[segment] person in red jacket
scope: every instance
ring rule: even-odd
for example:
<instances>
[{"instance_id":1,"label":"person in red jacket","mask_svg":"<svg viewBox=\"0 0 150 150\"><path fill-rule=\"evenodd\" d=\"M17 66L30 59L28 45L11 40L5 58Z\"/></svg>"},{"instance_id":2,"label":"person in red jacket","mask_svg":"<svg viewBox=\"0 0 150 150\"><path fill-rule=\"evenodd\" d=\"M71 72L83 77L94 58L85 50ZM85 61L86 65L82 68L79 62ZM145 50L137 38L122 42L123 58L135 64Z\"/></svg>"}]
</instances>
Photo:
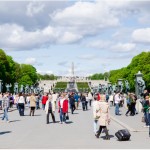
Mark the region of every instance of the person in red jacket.
<instances>
[{"instance_id":1,"label":"person in red jacket","mask_svg":"<svg viewBox=\"0 0 150 150\"><path fill-rule=\"evenodd\" d=\"M48 99L48 96L45 92L44 95L42 97L42 106L43 110L45 110L45 106Z\"/></svg>"},{"instance_id":2,"label":"person in red jacket","mask_svg":"<svg viewBox=\"0 0 150 150\"><path fill-rule=\"evenodd\" d=\"M100 93L97 93L98 99L99 102L101 98L100 97Z\"/></svg>"},{"instance_id":3,"label":"person in red jacket","mask_svg":"<svg viewBox=\"0 0 150 150\"><path fill-rule=\"evenodd\" d=\"M68 113L68 99L66 98L66 94L64 93L62 93L59 101L58 102L59 111L60 115L60 122L61 124L66 122L66 113Z\"/></svg>"}]
</instances>

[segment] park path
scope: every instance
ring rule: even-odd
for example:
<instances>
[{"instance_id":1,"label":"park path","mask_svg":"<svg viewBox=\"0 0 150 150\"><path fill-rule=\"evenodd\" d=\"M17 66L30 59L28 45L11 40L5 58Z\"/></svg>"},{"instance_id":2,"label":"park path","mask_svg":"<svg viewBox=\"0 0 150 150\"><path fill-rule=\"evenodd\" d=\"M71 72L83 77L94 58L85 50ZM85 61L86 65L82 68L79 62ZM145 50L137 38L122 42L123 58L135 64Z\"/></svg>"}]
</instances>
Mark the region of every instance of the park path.
<instances>
[{"instance_id":1,"label":"park path","mask_svg":"<svg viewBox=\"0 0 150 150\"><path fill-rule=\"evenodd\" d=\"M46 122L46 116L44 110L36 110L34 117L28 116L29 112L29 108L26 108L25 113L26 116L20 117L18 111L13 111L9 113L10 123L4 123L0 122L0 148L17 149L26 149L30 148L35 149L55 149L53 148L61 149L61 148L65 149L69 148L70 149L82 148L86 149L90 149L97 148L95 149L108 148L149 148L150 146L149 141L150 139L145 132L137 132L139 133L132 132L131 141L123 142L119 142L114 135L116 131L123 128L119 124L112 120L109 128L109 132L111 136L110 142L103 140L104 133L102 133L100 138L96 139L93 132L93 121L91 108L87 111L82 111L80 106L80 109L75 111L74 115L69 114L70 119L67 124L59 124L59 116L57 110L55 113L57 123L53 124L52 122L47 125Z\"/></svg>"}]
</instances>

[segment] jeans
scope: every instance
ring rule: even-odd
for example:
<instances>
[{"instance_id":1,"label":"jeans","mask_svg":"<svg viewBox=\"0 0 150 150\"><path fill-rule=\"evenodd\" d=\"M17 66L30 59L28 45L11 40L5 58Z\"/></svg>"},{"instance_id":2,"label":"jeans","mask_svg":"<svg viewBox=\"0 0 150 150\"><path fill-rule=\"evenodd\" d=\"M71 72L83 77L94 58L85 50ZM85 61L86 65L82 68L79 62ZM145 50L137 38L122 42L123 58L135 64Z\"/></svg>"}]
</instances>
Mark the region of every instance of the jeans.
<instances>
[{"instance_id":1,"label":"jeans","mask_svg":"<svg viewBox=\"0 0 150 150\"><path fill-rule=\"evenodd\" d=\"M150 124L150 113L148 112L146 112L144 113L145 117L146 126L149 126Z\"/></svg>"},{"instance_id":2,"label":"jeans","mask_svg":"<svg viewBox=\"0 0 150 150\"><path fill-rule=\"evenodd\" d=\"M20 116L24 116L24 110L25 106L24 103L18 103L19 111Z\"/></svg>"},{"instance_id":3,"label":"jeans","mask_svg":"<svg viewBox=\"0 0 150 150\"><path fill-rule=\"evenodd\" d=\"M45 104L42 104L42 107L44 111L45 109Z\"/></svg>"},{"instance_id":4,"label":"jeans","mask_svg":"<svg viewBox=\"0 0 150 150\"><path fill-rule=\"evenodd\" d=\"M36 104L36 109L40 109L39 105L39 101L37 101Z\"/></svg>"},{"instance_id":5,"label":"jeans","mask_svg":"<svg viewBox=\"0 0 150 150\"><path fill-rule=\"evenodd\" d=\"M98 120L94 120L94 125L93 123L94 127L94 133L96 134L98 130L97 129L97 124Z\"/></svg>"},{"instance_id":6,"label":"jeans","mask_svg":"<svg viewBox=\"0 0 150 150\"><path fill-rule=\"evenodd\" d=\"M115 114L118 115L119 115L119 103L116 103L115 106Z\"/></svg>"},{"instance_id":7,"label":"jeans","mask_svg":"<svg viewBox=\"0 0 150 150\"><path fill-rule=\"evenodd\" d=\"M60 110L60 121L62 122L66 122L66 113L63 113L62 111L62 107Z\"/></svg>"},{"instance_id":8,"label":"jeans","mask_svg":"<svg viewBox=\"0 0 150 150\"><path fill-rule=\"evenodd\" d=\"M8 108L6 108L5 107L4 112L2 119L3 121L6 117L6 121L8 121Z\"/></svg>"}]
</instances>

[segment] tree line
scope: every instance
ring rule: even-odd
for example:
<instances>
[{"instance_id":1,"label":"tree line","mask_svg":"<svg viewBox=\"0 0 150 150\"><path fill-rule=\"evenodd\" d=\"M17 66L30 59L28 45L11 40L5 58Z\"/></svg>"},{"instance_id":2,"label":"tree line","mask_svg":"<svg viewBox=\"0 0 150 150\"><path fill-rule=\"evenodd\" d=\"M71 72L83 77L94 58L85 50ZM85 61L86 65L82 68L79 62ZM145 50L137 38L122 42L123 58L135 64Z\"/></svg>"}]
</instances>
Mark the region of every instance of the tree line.
<instances>
[{"instance_id":1,"label":"tree line","mask_svg":"<svg viewBox=\"0 0 150 150\"><path fill-rule=\"evenodd\" d=\"M11 90L13 89L14 85L15 82L19 83L19 87L20 85L24 85L24 86L28 84L29 85L34 85L37 81L41 79L42 80L54 80L56 77L53 75L43 75L37 74L36 68L31 65L27 64L20 64L14 61L12 57L7 55L6 54L1 48L0 51L0 80L2 80L3 87L3 91L6 91L6 89L5 85L11 83L12 85Z\"/></svg>"},{"instance_id":2,"label":"tree line","mask_svg":"<svg viewBox=\"0 0 150 150\"><path fill-rule=\"evenodd\" d=\"M98 73L91 76L90 75L90 79L95 80L99 80L109 78L110 82L113 84L117 83L118 78L119 79L128 80L128 81L130 85L131 91L134 91L135 89L135 74L137 74L139 70L143 74L143 78L146 84L147 89L150 89L150 52L143 52L138 55L134 57L133 58L130 64L126 67L124 67L120 69L114 70L109 71L111 72L105 72L104 74L100 73L98 75Z\"/></svg>"}]
</instances>

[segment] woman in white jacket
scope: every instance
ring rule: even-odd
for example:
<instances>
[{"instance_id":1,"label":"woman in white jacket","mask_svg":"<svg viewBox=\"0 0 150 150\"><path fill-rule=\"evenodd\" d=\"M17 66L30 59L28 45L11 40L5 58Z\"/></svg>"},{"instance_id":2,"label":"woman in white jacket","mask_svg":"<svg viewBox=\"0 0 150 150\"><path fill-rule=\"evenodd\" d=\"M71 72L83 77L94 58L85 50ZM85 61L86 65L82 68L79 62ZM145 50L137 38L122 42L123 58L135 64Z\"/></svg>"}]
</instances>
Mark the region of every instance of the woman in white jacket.
<instances>
[{"instance_id":1,"label":"woman in white jacket","mask_svg":"<svg viewBox=\"0 0 150 150\"><path fill-rule=\"evenodd\" d=\"M54 124L55 122L55 118L54 114L55 110L55 105L53 100L52 102L52 96L50 95L49 94L48 99L45 106L46 116L46 123L49 124L49 114L51 114L53 122Z\"/></svg>"},{"instance_id":2,"label":"woman in white jacket","mask_svg":"<svg viewBox=\"0 0 150 150\"><path fill-rule=\"evenodd\" d=\"M94 132L96 136L96 134L98 129L97 128L98 118L99 120L100 115L101 114L97 113L97 111L99 108L99 102L98 97L96 94L94 97L94 100L92 104L93 110L94 126Z\"/></svg>"},{"instance_id":3,"label":"woman in white jacket","mask_svg":"<svg viewBox=\"0 0 150 150\"><path fill-rule=\"evenodd\" d=\"M110 121L109 106L107 102L105 101L107 100L103 100L102 102L102 99L100 103L99 101L99 110L98 110L100 114L100 118L99 118L98 122L100 126L99 125L99 130L97 132L96 136L98 139L101 133L101 132L103 128L106 135L104 139L107 140L109 140L110 139L109 134L107 128L107 127L110 122Z\"/></svg>"}]
</instances>

